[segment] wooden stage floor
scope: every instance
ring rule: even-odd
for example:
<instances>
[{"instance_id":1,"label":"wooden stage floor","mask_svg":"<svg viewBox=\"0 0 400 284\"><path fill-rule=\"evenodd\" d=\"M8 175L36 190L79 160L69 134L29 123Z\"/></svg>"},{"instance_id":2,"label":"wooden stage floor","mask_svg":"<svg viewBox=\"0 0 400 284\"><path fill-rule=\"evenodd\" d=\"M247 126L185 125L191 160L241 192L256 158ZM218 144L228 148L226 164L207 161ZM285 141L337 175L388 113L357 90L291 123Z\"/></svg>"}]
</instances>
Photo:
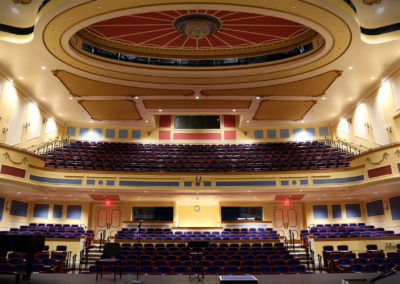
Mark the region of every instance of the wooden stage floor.
<instances>
[{"instance_id":1,"label":"wooden stage floor","mask_svg":"<svg viewBox=\"0 0 400 284\"><path fill-rule=\"evenodd\" d=\"M357 274L352 273L346 274L335 274L314 274L292 275L253 275L258 279L258 283L279 284L283 284L287 283L292 284L340 284L342 283L341 279L351 279L358 278L371 279L379 274L378 273L374 274L369 273ZM124 284L131 283L136 277L132 275L123 275L121 280L118 277L114 283L112 275L105 275L96 282L96 275L90 274L33 274L31 281L20 281L21 284L107 284ZM145 276L139 276L143 284L179 284L200 283L215 284L219 283L219 279L217 275L206 275L204 281L190 280L187 275L149 276ZM395 275L378 281L377 284L391 284L400 283L400 272ZM0 284L8 284L15 283L15 277L11 275L0 275Z\"/></svg>"}]
</instances>

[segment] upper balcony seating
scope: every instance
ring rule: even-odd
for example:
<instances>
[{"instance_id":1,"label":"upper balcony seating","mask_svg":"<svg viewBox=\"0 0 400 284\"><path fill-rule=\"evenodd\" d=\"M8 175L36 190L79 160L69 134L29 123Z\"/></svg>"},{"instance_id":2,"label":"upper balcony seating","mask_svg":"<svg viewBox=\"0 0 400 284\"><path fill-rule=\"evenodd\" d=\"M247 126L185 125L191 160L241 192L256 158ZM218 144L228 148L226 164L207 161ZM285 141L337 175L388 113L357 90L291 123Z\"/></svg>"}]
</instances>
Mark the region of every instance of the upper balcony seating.
<instances>
[{"instance_id":1,"label":"upper balcony seating","mask_svg":"<svg viewBox=\"0 0 400 284\"><path fill-rule=\"evenodd\" d=\"M96 142L85 142L77 141L54 151L46 155L46 168L59 168L75 170L91 170L151 172L250 172L286 170L308 170L323 169L344 168L349 166L349 156L320 142L306 142L226 145L189 145L177 144L173 145L161 144L143 144Z\"/></svg>"},{"instance_id":2,"label":"upper balcony seating","mask_svg":"<svg viewBox=\"0 0 400 284\"><path fill-rule=\"evenodd\" d=\"M8 234L15 235L22 235L39 234L43 234L47 238L62 238L79 239L83 234L87 237L89 241L93 241L94 237L94 232L91 230L85 230L85 228L78 225L62 224L42 224L30 223L29 226L20 226L20 228L11 228Z\"/></svg>"},{"instance_id":3,"label":"upper balcony seating","mask_svg":"<svg viewBox=\"0 0 400 284\"><path fill-rule=\"evenodd\" d=\"M125 228L117 232L116 239L138 239L139 237L144 240L242 240L279 239L279 234L271 228L252 228L244 230L242 229L226 229L221 232L199 231L177 231L173 232L169 229L160 230L146 229L141 229L139 233L136 228L130 229Z\"/></svg>"}]
</instances>

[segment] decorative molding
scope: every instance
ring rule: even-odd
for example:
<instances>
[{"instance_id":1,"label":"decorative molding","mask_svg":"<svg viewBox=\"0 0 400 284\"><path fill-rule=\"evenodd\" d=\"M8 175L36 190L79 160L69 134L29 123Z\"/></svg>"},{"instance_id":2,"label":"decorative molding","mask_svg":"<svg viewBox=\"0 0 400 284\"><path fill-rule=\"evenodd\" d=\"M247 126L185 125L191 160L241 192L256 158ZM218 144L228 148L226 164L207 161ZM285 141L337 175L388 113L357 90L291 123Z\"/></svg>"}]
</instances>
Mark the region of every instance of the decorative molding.
<instances>
[{"instance_id":1,"label":"decorative molding","mask_svg":"<svg viewBox=\"0 0 400 284\"><path fill-rule=\"evenodd\" d=\"M395 152L395 156L396 154L400 159L400 150L396 150Z\"/></svg>"},{"instance_id":2,"label":"decorative molding","mask_svg":"<svg viewBox=\"0 0 400 284\"><path fill-rule=\"evenodd\" d=\"M23 4L24 5L29 4L33 1L31 0L13 0L14 3L19 4Z\"/></svg>"},{"instance_id":3,"label":"decorative molding","mask_svg":"<svg viewBox=\"0 0 400 284\"><path fill-rule=\"evenodd\" d=\"M390 156L389 153L385 152L384 152L382 156L382 159L380 161L376 162L371 161L371 160L368 156L365 161L367 163L369 163L373 165L377 165L381 163L385 160ZM399 151L398 149L397 151Z\"/></svg>"},{"instance_id":4,"label":"decorative molding","mask_svg":"<svg viewBox=\"0 0 400 284\"><path fill-rule=\"evenodd\" d=\"M363 3L367 5L380 4L382 0L362 0Z\"/></svg>"},{"instance_id":5,"label":"decorative molding","mask_svg":"<svg viewBox=\"0 0 400 284\"><path fill-rule=\"evenodd\" d=\"M5 159L9 159L12 163L18 165L23 163L25 164L29 161L27 157L25 157L21 160L23 161L18 162L14 161L11 157L9 152L5 152L3 155Z\"/></svg>"}]
</instances>

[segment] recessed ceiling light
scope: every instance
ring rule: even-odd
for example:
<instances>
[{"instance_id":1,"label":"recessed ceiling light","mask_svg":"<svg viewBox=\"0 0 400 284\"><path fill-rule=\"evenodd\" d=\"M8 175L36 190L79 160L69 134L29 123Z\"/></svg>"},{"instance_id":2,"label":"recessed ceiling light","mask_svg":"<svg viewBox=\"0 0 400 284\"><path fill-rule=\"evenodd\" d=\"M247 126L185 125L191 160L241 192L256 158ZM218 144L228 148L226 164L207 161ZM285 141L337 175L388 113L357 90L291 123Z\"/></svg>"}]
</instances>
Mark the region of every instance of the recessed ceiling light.
<instances>
[{"instance_id":1,"label":"recessed ceiling light","mask_svg":"<svg viewBox=\"0 0 400 284\"><path fill-rule=\"evenodd\" d=\"M376 13L380 14L384 12L385 8L384 6L380 6L382 7L378 7L376 11Z\"/></svg>"},{"instance_id":2,"label":"recessed ceiling light","mask_svg":"<svg viewBox=\"0 0 400 284\"><path fill-rule=\"evenodd\" d=\"M296 5L293 5L292 8L295 9L296 7Z\"/></svg>"},{"instance_id":3,"label":"recessed ceiling light","mask_svg":"<svg viewBox=\"0 0 400 284\"><path fill-rule=\"evenodd\" d=\"M148 123L150 121L146 120L145 123Z\"/></svg>"},{"instance_id":4,"label":"recessed ceiling light","mask_svg":"<svg viewBox=\"0 0 400 284\"><path fill-rule=\"evenodd\" d=\"M162 112L162 109L158 109L158 112Z\"/></svg>"},{"instance_id":5,"label":"recessed ceiling light","mask_svg":"<svg viewBox=\"0 0 400 284\"><path fill-rule=\"evenodd\" d=\"M304 190L300 189L299 191L302 192Z\"/></svg>"},{"instance_id":6,"label":"recessed ceiling light","mask_svg":"<svg viewBox=\"0 0 400 284\"><path fill-rule=\"evenodd\" d=\"M69 19L72 19L74 17L70 16L69 15Z\"/></svg>"},{"instance_id":7,"label":"recessed ceiling light","mask_svg":"<svg viewBox=\"0 0 400 284\"><path fill-rule=\"evenodd\" d=\"M250 123L250 121L248 120L246 120L246 123Z\"/></svg>"},{"instance_id":8,"label":"recessed ceiling light","mask_svg":"<svg viewBox=\"0 0 400 284\"><path fill-rule=\"evenodd\" d=\"M64 114L60 113L57 115L61 116Z\"/></svg>"},{"instance_id":9,"label":"recessed ceiling light","mask_svg":"<svg viewBox=\"0 0 400 284\"><path fill-rule=\"evenodd\" d=\"M20 193L22 192L17 192L18 195L22 194Z\"/></svg>"},{"instance_id":10,"label":"recessed ceiling light","mask_svg":"<svg viewBox=\"0 0 400 284\"><path fill-rule=\"evenodd\" d=\"M101 8L101 5L97 5L97 8Z\"/></svg>"},{"instance_id":11,"label":"recessed ceiling light","mask_svg":"<svg viewBox=\"0 0 400 284\"><path fill-rule=\"evenodd\" d=\"M197 96L196 95L195 99L199 99L201 97Z\"/></svg>"},{"instance_id":12,"label":"recessed ceiling light","mask_svg":"<svg viewBox=\"0 0 400 284\"><path fill-rule=\"evenodd\" d=\"M378 194L378 192L374 192L374 194Z\"/></svg>"},{"instance_id":13,"label":"recessed ceiling light","mask_svg":"<svg viewBox=\"0 0 400 284\"><path fill-rule=\"evenodd\" d=\"M262 98L258 96L257 95L256 99L259 100Z\"/></svg>"},{"instance_id":14,"label":"recessed ceiling light","mask_svg":"<svg viewBox=\"0 0 400 284\"><path fill-rule=\"evenodd\" d=\"M91 120L90 119L90 123L93 123L95 121Z\"/></svg>"},{"instance_id":15,"label":"recessed ceiling light","mask_svg":"<svg viewBox=\"0 0 400 284\"><path fill-rule=\"evenodd\" d=\"M247 192L250 193L252 191L248 190Z\"/></svg>"},{"instance_id":16,"label":"recessed ceiling light","mask_svg":"<svg viewBox=\"0 0 400 284\"><path fill-rule=\"evenodd\" d=\"M69 100L72 100L73 98L74 97L69 97Z\"/></svg>"},{"instance_id":17,"label":"recessed ceiling light","mask_svg":"<svg viewBox=\"0 0 400 284\"><path fill-rule=\"evenodd\" d=\"M43 70L46 70L46 67L45 66L41 66L42 71Z\"/></svg>"},{"instance_id":18,"label":"recessed ceiling light","mask_svg":"<svg viewBox=\"0 0 400 284\"><path fill-rule=\"evenodd\" d=\"M373 76L371 76L370 79L373 80L376 78Z\"/></svg>"},{"instance_id":19,"label":"recessed ceiling light","mask_svg":"<svg viewBox=\"0 0 400 284\"><path fill-rule=\"evenodd\" d=\"M42 97L41 100L46 100L46 98L44 97Z\"/></svg>"},{"instance_id":20,"label":"recessed ceiling light","mask_svg":"<svg viewBox=\"0 0 400 284\"><path fill-rule=\"evenodd\" d=\"M21 76L18 78L21 79L21 80L25 78Z\"/></svg>"},{"instance_id":21,"label":"recessed ceiling light","mask_svg":"<svg viewBox=\"0 0 400 284\"><path fill-rule=\"evenodd\" d=\"M322 97L322 100L326 100L326 97Z\"/></svg>"},{"instance_id":22,"label":"recessed ceiling light","mask_svg":"<svg viewBox=\"0 0 400 284\"><path fill-rule=\"evenodd\" d=\"M349 99L351 102L353 98L350 97Z\"/></svg>"},{"instance_id":23,"label":"recessed ceiling light","mask_svg":"<svg viewBox=\"0 0 400 284\"><path fill-rule=\"evenodd\" d=\"M336 114L337 113L332 113L332 116L335 116Z\"/></svg>"},{"instance_id":24,"label":"recessed ceiling light","mask_svg":"<svg viewBox=\"0 0 400 284\"><path fill-rule=\"evenodd\" d=\"M301 123L304 123L304 120L301 120Z\"/></svg>"},{"instance_id":25,"label":"recessed ceiling light","mask_svg":"<svg viewBox=\"0 0 400 284\"><path fill-rule=\"evenodd\" d=\"M234 112L236 112L236 109L231 110Z\"/></svg>"},{"instance_id":26,"label":"recessed ceiling light","mask_svg":"<svg viewBox=\"0 0 400 284\"><path fill-rule=\"evenodd\" d=\"M351 70L353 69L353 66L349 66L348 69Z\"/></svg>"},{"instance_id":27,"label":"recessed ceiling light","mask_svg":"<svg viewBox=\"0 0 400 284\"><path fill-rule=\"evenodd\" d=\"M134 99L136 99L136 100L140 98L137 96L135 96Z\"/></svg>"}]
</instances>

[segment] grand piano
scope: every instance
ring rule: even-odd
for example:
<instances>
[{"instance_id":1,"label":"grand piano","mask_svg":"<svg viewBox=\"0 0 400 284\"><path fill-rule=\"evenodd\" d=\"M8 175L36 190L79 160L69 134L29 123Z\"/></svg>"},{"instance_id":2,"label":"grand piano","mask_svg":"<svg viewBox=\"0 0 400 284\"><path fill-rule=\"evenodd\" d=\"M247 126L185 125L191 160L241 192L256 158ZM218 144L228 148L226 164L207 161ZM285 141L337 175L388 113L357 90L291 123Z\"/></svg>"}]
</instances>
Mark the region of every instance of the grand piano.
<instances>
[{"instance_id":1,"label":"grand piano","mask_svg":"<svg viewBox=\"0 0 400 284\"><path fill-rule=\"evenodd\" d=\"M29 281L32 270L32 266L35 253L43 251L45 242L45 238L44 235L0 235L0 257L6 257L8 252L12 251L15 252L21 252L26 253L26 268L25 279ZM18 274L17 276L16 276L18 281Z\"/></svg>"}]
</instances>

